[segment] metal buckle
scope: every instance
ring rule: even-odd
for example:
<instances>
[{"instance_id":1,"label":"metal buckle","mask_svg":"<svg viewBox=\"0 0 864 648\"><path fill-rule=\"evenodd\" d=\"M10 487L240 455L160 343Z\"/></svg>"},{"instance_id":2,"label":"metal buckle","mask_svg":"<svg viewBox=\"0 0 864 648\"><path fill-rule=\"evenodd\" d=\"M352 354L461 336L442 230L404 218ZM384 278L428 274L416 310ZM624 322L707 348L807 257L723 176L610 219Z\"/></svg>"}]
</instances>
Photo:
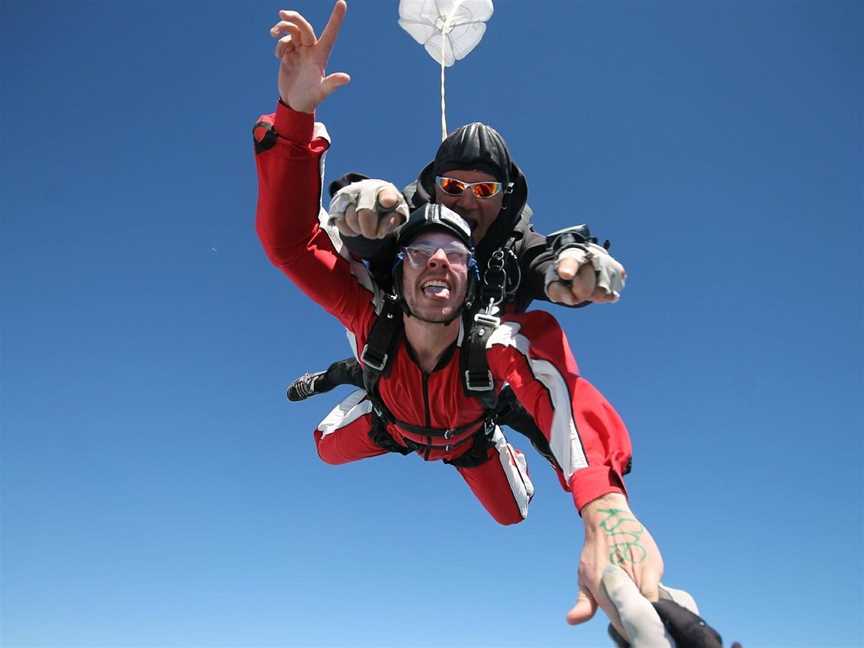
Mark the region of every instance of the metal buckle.
<instances>
[{"instance_id":1,"label":"metal buckle","mask_svg":"<svg viewBox=\"0 0 864 648\"><path fill-rule=\"evenodd\" d=\"M361 354L361 360L365 365L378 372L383 372L387 364L389 358L389 354L385 353L379 363L369 357L369 347L366 343Z\"/></svg>"},{"instance_id":2,"label":"metal buckle","mask_svg":"<svg viewBox=\"0 0 864 648\"><path fill-rule=\"evenodd\" d=\"M480 324L489 326L496 327L500 325L500 318L494 315L487 313L481 312L477 312L474 317L474 321Z\"/></svg>"},{"instance_id":3,"label":"metal buckle","mask_svg":"<svg viewBox=\"0 0 864 648\"><path fill-rule=\"evenodd\" d=\"M486 374L486 383L483 385L478 385L472 384L471 375L471 369L465 371L465 385L467 390L472 391L487 391L493 389L494 385L494 380L490 370L487 370Z\"/></svg>"}]
</instances>

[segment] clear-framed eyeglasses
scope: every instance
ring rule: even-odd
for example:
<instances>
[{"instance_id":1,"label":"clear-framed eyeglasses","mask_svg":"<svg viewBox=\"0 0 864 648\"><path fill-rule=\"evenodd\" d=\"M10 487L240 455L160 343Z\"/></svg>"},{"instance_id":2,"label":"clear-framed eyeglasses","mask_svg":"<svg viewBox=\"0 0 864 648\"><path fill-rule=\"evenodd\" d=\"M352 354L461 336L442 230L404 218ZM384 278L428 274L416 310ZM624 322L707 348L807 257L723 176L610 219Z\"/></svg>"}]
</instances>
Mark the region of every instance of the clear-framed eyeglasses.
<instances>
[{"instance_id":1,"label":"clear-framed eyeglasses","mask_svg":"<svg viewBox=\"0 0 864 648\"><path fill-rule=\"evenodd\" d=\"M467 267L471 254L470 250L462 244L454 242L443 246L418 242L405 247L403 249L406 258L412 267L417 268L424 267L432 257L440 250L444 252L450 266Z\"/></svg>"}]
</instances>

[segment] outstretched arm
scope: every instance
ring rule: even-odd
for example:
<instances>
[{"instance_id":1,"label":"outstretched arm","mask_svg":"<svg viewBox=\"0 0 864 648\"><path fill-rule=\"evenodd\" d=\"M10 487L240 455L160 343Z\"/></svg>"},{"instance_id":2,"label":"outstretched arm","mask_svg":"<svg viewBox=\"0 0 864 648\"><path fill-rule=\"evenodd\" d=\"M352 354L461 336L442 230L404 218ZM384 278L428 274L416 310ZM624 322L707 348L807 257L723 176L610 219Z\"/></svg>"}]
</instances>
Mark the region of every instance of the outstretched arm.
<instances>
[{"instance_id":1,"label":"outstretched arm","mask_svg":"<svg viewBox=\"0 0 864 648\"><path fill-rule=\"evenodd\" d=\"M495 330L487 343L487 358L496 381L507 382L545 436L583 520L585 536L579 565L580 589L579 599L567 618L570 623L581 623L592 617L599 605L613 618L614 610L599 586L603 571L608 564L616 564L626 571L646 597L656 601L658 583L663 571L663 561L651 535L628 506L623 478L630 464L631 446L626 427L614 408L588 381L581 377L563 331L552 316L540 310L510 318Z\"/></svg>"},{"instance_id":2,"label":"outstretched arm","mask_svg":"<svg viewBox=\"0 0 864 648\"><path fill-rule=\"evenodd\" d=\"M525 233L520 255L522 261L525 286L520 292L527 300L538 299L570 306L582 306L592 303L608 303L617 301L625 284L626 272L621 264L603 247L596 244L586 225L579 225L544 236L530 229Z\"/></svg>"}]
</instances>

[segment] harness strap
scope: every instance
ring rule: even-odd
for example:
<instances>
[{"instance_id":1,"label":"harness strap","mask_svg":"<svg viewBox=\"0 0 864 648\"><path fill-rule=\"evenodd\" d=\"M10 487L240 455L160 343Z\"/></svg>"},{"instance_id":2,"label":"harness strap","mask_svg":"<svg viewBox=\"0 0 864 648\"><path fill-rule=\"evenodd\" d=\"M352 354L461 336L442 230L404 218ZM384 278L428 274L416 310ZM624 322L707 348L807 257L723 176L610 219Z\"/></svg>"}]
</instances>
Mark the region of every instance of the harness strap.
<instances>
[{"instance_id":1,"label":"harness strap","mask_svg":"<svg viewBox=\"0 0 864 648\"><path fill-rule=\"evenodd\" d=\"M490 459L488 451L493 445L491 440L494 427L493 424L491 427L487 428L484 434L477 434L471 437L474 441L473 446L463 454L453 459L444 459L443 462L457 467L469 468L481 465Z\"/></svg>"},{"instance_id":2,"label":"harness strap","mask_svg":"<svg viewBox=\"0 0 864 648\"><path fill-rule=\"evenodd\" d=\"M464 342L460 359L460 368L463 378L463 390L467 396L477 398L481 401L487 410L495 410L497 405L497 397L494 380L488 365L486 342L500 323L500 318L491 312L494 307L490 307L474 314Z\"/></svg>"},{"instance_id":3,"label":"harness strap","mask_svg":"<svg viewBox=\"0 0 864 648\"><path fill-rule=\"evenodd\" d=\"M377 445L388 452L395 452L404 455L410 454L417 449L409 446L404 446L396 442L386 429L386 422L377 415L372 415L372 424L368 434L370 439Z\"/></svg>"},{"instance_id":4,"label":"harness strap","mask_svg":"<svg viewBox=\"0 0 864 648\"><path fill-rule=\"evenodd\" d=\"M368 336L360 357L363 369L363 380L365 389L370 396L377 394L376 385L381 376L387 374L392 356L400 339L402 331L401 310L394 295L384 294L376 305L376 312L377 316Z\"/></svg>"},{"instance_id":5,"label":"harness strap","mask_svg":"<svg viewBox=\"0 0 864 648\"><path fill-rule=\"evenodd\" d=\"M454 438L467 431L472 427L488 419L487 414L465 424L452 428L440 428L421 426L416 425L397 419L376 395L372 399L374 413L387 423L391 423L414 434L419 435L426 436L430 438L440 438L447 440Z\"/></svg>"},{"instance_id":6,"label":"harness strap","mask_svg":"<svg viewBox=\"0 0 864 648\"><path fill-rule=\"evenodd\" d=\"M364 387L373 406L374 422L370 437L379 447L404 454L419 450L428 456L432 449L449 449L473 441L473 447L457 459L447 461L457 466L477 466L487 460L491 434L495 426L495 413L497 402L494 379L488 365L486 353L486 342L500 323L497 306L507 295L507 274L504 268L504 256L502 251L496 257L496 263L490 263L484 287L484 295L489 295L488 304L483 310L465 313L465 322L468 333L464 340L460 357L460 365L464 394L481 400L486 411L482 416L466 424L447 429L418 426L396 418L379 396L377 385L381 377L387 375L403 330L401 309L396 295L380 294L376 302L376 317L360 357L362 363ZM405 445L397 443L386 430L389 422L413 434L426 437L425 444L405 439ZM453 443L447 442L483 422L475 433ZM443 439L445 443L434 444L432 439Z\"/></svg>"}]
</instances>

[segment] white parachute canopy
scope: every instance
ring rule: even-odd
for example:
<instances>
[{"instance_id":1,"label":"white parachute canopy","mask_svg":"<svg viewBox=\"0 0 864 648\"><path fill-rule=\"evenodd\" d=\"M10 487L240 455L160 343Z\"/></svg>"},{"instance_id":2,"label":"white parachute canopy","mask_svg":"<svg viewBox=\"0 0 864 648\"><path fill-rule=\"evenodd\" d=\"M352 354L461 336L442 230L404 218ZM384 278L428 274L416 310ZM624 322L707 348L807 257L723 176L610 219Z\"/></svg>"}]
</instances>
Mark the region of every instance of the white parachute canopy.
<instances>
[{"instance_id":1,"label":"white parachute canopy","mask_svg":"<svg viewBox=\"0 0 864 648\"><path fill-rule=\"evenodd\" d=\"M442 140L447 137L444 94L444 69L467 56L481 40L486 30L485 22L489 20L493 13L493 0L400 0L399 11L399 24L419 43L423 45L432 58L441 65Z\"/></svg>"}]
</instances>

